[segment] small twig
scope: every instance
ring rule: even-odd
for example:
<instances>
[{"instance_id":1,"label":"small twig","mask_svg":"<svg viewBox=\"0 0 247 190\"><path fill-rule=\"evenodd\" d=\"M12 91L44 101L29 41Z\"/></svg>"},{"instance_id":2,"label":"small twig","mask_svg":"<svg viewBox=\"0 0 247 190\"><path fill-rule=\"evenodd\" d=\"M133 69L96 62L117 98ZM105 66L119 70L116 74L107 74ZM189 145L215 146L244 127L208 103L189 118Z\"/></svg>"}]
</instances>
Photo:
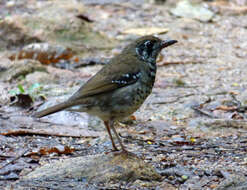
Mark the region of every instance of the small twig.
<instances>
[{"instance_id":1,"label":"small twig","mask_svg":"<svg viewBox=\"0 0 247 190\"><path fill-rule=\"evenodd\" d=\"M179 98L174 99L176 100L167 101L163 101L150 103L148 104L169 104L177 102L179 99Z\"/></svg>"},{"instance_id":2,"label":"small twig","mask_svg":"<svg viewBox=\"0 0 247 190\"><path fill-rule=\"evenodd\" d=\"M201 64L204 62L200 61L187 61L183 62L181 61L177 61L175 62L162 62L157 65L159 66L163 66L172 65L187 64Z\"/></svg>"},{"instance_id":3,"label":"small twig","mask_svg":"<svg viewBox=\"0 0 247 190\"><path fill-rule=\"evenodd\" d=\"M203 122L204 125L208 126L212 126L216 128L223 127L241 128L247 129L247 120L242 120L226 119L216 119L218 118L211 120Z\"/></svg>"},{"instance_id":4,"label":"small twig","mask_svg":"<svg viewBox=\"0 0 247 190\"><path fill-rule=\"evenodd\" d=\"M211 102L212 102L212 100L210 96L209 98L198 106L198 108L203 108L205 104L207 104Z\"/></svg>"},{"instance_id":5,"label":"small twig","mask_svg":"<svg viewBox=\"0 0 247 190\"><path fill-rule=\"evenodd\" d=\"M152 104L165 104L174 103L178 101L183 98L190 97L188 96L193 96L196 94L192 93L191 94L187 94L183 96L176 97L176 99L169 101L165 101L155 102L149 103Z\"/></svg>"},{"instance_id":6,"label":"small twig","mask_svg":"<svg viewBox=\"0 0 247 190\"><path fill-rule=\"evenodd\" d=\"M7 158L12 158L14 156L9 156L0 154L0 157Z\"/></svg>"},{"instance_id":7,"label":"small twig","mask_svg":"<svg viewBox=\"0 0 247 190\"><path fill-rule=\"evenodd\" d=\"M228 92L226 91L220 91L222 92L218 92L209 94L204 94L203 92L203 95L210 96L224 95L228 94Z\"/></svg>"},{"instance_id":8,"label":"small twig","mask_svg":"<svg viewBox=\"0 0 247 190\"><path fill-rule=\"evenodd\" d=\"M209 97L207 100L200 104L195 106L191 106L191 108L199 113L211 118L217 118L217 117L206 111L205 111L201 109L205 106L204 105L209 103L213 100Z\"/></svg>"},{"instance_id":9,"label":"small twig","mask_svg":"<svg viewBox=\"0 0 247 190\"><path fill-rule=\"evenodd\" d=\"M212 114L201 109L200 106L192 106L191 108L196 111L203 115L204 115L210 118L218 118Z\"/></svg>"},{"instance_id":10,"label":"small twig","mask_svg":"<svg viewBox=\"0 0 247 190\"><path fill-rule=\"evenodd\" d=\"M155 141L150 139L148 140L141 139L137 138L134 138L131 136L130 135L126 136L121 135L121 133L119 133L119 135L120 137L125 139L139 142L144 142L142 143L149 141L153 141L153 142Z\"/></svg>"}]
</instances>

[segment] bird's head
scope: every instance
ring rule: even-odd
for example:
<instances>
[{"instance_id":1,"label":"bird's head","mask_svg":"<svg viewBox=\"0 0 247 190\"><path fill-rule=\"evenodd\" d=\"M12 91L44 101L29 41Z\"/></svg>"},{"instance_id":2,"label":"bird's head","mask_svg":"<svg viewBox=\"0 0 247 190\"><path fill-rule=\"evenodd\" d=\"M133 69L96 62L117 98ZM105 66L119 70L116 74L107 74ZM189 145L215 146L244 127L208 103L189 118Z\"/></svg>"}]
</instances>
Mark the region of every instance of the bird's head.
<instances>
[{"instance_id":1,"label":"bird's head","mask_svg":"<svg viewBox=\"0 0 247 190\"><path fill-rule=\"evenodd\" d=\"M158 55L162 49L167 47L177 42L176 40L162 40L156 37L152 36L144 36L142 37L137 39L132 45L134 46L135 52L134 52L137 56L137 57L143 61L148 62L156 62L156 59Z\"/></svg>"}]
</instances>

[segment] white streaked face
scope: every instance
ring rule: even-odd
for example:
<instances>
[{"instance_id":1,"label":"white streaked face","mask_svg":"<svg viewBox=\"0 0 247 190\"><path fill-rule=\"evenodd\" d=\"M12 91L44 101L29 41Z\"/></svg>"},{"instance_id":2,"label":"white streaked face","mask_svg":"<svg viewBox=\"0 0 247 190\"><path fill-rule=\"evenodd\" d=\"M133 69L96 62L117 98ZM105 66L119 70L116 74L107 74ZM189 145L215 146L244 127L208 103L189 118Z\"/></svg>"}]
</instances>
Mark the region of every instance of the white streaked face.
<instances>
[{"instance_id":1,"label":"white streaked face","mask_svg":"<svg viewBox=\"0 0 247 190\"><path fill-rule=\"evenodd\" d=\"M145 40L139 44L136 48L136 52L140 59L147 62L156 62L156 59L161 49L161 45L160 41L156 40Z\"/></svg>"}]
</instances>

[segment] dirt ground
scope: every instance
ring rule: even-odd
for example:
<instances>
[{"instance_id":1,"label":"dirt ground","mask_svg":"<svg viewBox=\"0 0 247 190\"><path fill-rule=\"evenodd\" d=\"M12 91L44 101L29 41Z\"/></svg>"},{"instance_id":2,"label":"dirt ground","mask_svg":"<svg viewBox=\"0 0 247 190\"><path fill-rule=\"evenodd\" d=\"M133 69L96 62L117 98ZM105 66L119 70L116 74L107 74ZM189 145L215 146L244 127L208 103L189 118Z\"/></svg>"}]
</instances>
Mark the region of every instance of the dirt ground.
<instances>
[{"instance_id":1,"label":"dirt ground","mask_svg":"<svg viewBox=\"0 0 247 190\"><path fill-rule=\"evenodd\" d=\"M154 1L144 1L80 0L68 2L63 0L59 1L34 0L12 1L2 0L0 4L0 161L0 189L156 189L203 190L212 189L243 190L247 188L247 77L247 2L243 0L223 1ZM139 36L149 34L155 34L163 39L173 39L179 42L163 51L157 62L158 67L155 85L152 93L134 116L118 124L117 129L128 150L142 158L146 163L150 163L162 177L160 181L138 179L134 180L121 179L98 183L72 179L26 182L21 179L37 168L53 161L103 153L111 151L111 144L102 122L98 118L82 113L63 111L41 119L31 118L32 113L66 99L101 68L113 56L119 53L124 46ZM37 48L26 48L31 44L36 44ZM176 11L182 5L182 11Z\"/></svg>"}]
</instances>

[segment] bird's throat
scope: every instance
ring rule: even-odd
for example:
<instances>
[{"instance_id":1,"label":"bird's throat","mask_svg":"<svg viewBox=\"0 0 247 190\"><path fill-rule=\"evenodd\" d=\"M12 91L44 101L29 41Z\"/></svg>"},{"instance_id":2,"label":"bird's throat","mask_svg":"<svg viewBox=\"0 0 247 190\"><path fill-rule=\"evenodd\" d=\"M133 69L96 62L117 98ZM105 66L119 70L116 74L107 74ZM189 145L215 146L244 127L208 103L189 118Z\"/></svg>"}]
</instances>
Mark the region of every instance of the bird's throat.
<instances>
[{"instance_id":1,"label":"bird's throat","mask_svg":"<svg viewBox=\"0 0 247 190\"><path fill-rule=\"evenodd\" d=\"M156 62L147 62L149 71L148 74L149 77L152 84L153 87L153 85L155 80L156 72L157 69Z\"/></svg>"}]
</instances>

